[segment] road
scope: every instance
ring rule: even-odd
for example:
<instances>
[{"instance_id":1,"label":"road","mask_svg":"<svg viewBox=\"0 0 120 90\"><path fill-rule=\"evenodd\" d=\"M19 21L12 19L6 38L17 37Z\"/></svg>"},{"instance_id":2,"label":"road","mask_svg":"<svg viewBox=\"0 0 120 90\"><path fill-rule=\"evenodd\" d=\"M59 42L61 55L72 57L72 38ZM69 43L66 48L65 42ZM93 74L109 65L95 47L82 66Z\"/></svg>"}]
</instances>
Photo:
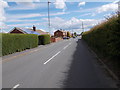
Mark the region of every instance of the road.
<instances>
[{"instance_id":1,"label":"road","mask_svg":"<svg viewBox=\"0 0 120 90\"><path fill-rule=\"evenodd\" d=\"M51 88L112 88L116 87L114 82L111 78L107 76L101 67L97 62L97 60L94 55L90 52L84 41L79 38L74 39L66 40L65 40L47 45L38 47L23 53L24 52L22 52L18 54L14 54L7 56L3 57L2 70L2 83L3 88Z\"/></svg>"}]
</instances>

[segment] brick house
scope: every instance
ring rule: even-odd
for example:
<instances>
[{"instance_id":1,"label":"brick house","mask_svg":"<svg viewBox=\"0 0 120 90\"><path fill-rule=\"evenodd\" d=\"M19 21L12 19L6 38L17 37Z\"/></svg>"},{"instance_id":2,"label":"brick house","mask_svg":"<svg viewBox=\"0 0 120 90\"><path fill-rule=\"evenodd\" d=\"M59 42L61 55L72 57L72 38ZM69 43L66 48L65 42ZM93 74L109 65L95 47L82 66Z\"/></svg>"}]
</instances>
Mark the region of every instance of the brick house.
<instances>
[{"instance_id":1,"label":"brick house","mask_svg":"<svg viewBox=\"0 0 120 90\"><path fill-rule=\"evenodd\" d=\"M58 30L54 32L54 37L67 37L67 32L68 31Z\"/></svg>"},{"instance_id":2,"label":"brick house","mask_svg":"<svg viewBox=\"0 0 120 90\"><path fill-rule=\"evenodd\" d=\"M36 27L34 25L32 29L24 28L22 28L16 27L12 29L9 33L13 33L22 34L35 34L39 35L48 34L48 33L41 30L36 30Z\"/></svg>"}]
</instances>

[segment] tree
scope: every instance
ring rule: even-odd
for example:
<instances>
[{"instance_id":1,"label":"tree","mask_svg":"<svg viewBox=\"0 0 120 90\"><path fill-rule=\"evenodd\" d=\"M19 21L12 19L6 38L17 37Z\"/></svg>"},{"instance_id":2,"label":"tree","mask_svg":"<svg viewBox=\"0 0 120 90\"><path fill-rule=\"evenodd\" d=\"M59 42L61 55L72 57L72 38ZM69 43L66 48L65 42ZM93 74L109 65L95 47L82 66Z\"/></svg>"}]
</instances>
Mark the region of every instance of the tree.
<instances>
[{"instance_id":1,"label":"tree","mask_svg":"<svg viewBox=\"0 0 120 90\"><path fill-rule=\"evenodd\" d=\"M78 33L74 32L74 36L77 36L77 34Z\"/></svg>"},{"instance_id":2,"label":"tree","mask_svg":"<svg viewBox=\"0 0 120 90\"><path fill-rule=\"evenodd\" d=\"M67 32L67 37L71 37L70 32Z\"/></svg>"}]
</instances>

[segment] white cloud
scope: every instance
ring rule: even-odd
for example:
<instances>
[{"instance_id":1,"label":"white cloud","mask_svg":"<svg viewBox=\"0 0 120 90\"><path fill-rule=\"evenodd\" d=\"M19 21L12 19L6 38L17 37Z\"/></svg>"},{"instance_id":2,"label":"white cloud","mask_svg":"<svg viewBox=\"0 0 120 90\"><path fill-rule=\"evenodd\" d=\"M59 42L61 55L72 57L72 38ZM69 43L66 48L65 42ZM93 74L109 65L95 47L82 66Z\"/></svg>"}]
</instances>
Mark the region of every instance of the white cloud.
<instances>
[{"instance_id":1,"label":"white cloud","mask_svg":"<svg viewBox=\"0 0 120 90\"><path fill-rule=\"evenodd\" d=\"M6 19L5 14L4 8L5 10L6 6L7 8L8 6L7 2L6 2L2 0L0 0L0 28L3 28L5 25L5 23L4 23Z\"/></svg>"},{"instance_id":2,"label":"white cloud","mask_svg":"<svg viewBox=\"0 0 120 90\"><path fill-rule=\"evenodd\" d=\"M92 16L94 14L90 13L86 13L84 14L79 15L81 16Z\"/></svg>"},{"instance_id":3,"label":"white cloud","mask_svg":"<svg viewBox=\"0 0 120 90\"><path fill-rule=\"evenodd\" d=\"M39 17L43 16L47 16L47 14L31 13L33 14L14 14L16 15L12 14L8 14L7 17L8 15L6 22L12 23L10 22L15 23L17 24L9 24L8 27L10 27L6 30L10 30L10 28L15 27L26 27L27 26L28 27L34 25L42 26L46 27L48 23L47 22L48 19L46 18L41 19L37 20L33 19L29 19L27 18ZM56 13L51 13L50 16L56 16L60 15L67 14L66 12L58 12ZM42 23L37 23L40 21L42 21ZM46 22L43 22L44 21Z\"/></svg>"},{"instance_id":4,"label":"white cloud","mask_svg":"<svg viewBox=\"0 0 120 90\"><path fill-rule=\"evenodd\" d=\"M16 15L11 14L7 15L9 16L8 19L19 19L30 18L37 17L46 16L44 14L34 13L32 14L14 14Z\"/></svg>"},{"instance_id":5,"label":"white cloud","mask_svg":"<svg viewBox=\"0 0 120 90\"><path fill-rule=\"evenodd\" d=\"M103 5L97 9L97 12L100 13L110 11L114 11L114 12L118 10L118 4L115 2L109 4Z\"/></svg>"},{"instance_id":6,"label":"white cloud","mask_svg":"<svg viewBox=\"0 0 120 90\"><path fill-rule=\"evenodd\" d=\"M7 16L8 21L13 20L17 20L21 19L30 18L37 17L48 16L48 14L41 14L37 13L34 13L30 14L14 14L16 15L12 14L7 15L8 17ZM50 16L56 16L60 15L69 14L65 12L58 12L56 13L50 13ZM23 21L24 21L24 20L23 19Z\"/></svg>"},{"instance_id":7,"label":"white cloud","mask_svg":"<svg viewBox=\"0 0 120 90\"><path fill-rule=\"evenodd\" d=\"M12 2L40 2L42 0L7 0L5 1Z\"/></svg>"},{"instance_id":8,"label":"white cloud","mask_svg":"<svg viewBox=\"0 0 120 90\"><path fill-rule=\"evenodd\" d=\"M112 3L118 4L116 3L120 2L120 0L117 0Z\"/></svg>"},{"instance_id":9,"label":"white cloud","mask_svg":"<svg viewBox=\"0 0 120 90\"><path fill-rule=\"evenodd\" d=\"M7 26L9 27L27 27L35 25L40 25L40 23L25 23L21 24L13 24Z\"/></svg>"},{"instance_id":10,"label":"white cloud","mask_svg":"<svg viewBox=\"0 0 120 90\"><path fill-rule=\"evenodd\" d=\"M73 17L69 20L65 20L65 19L58 17L54 17L56 18L52 18L51 21L51 28L54 28L53 31L58 29L71 30L69 31L73 30L79 33L82 31L81 27L82 21L84 24L84 26L85 30L89 29L102 20L98 19L100 20L92 19L78 19L74 17Z\"/></svg>"},{"instance_id":11,"label":"white cloud","mask_svg":"<svg viewBox=\"0 0 120 90\"><path fill-rule=\"evenodd\" d=\"M79 6L83 6L87 3L85 2L81 2L77 5Z\"/></svg>"},{"instance_id":12,"label":"white cloud","mask_svg":"<svg viewBox=\"0 0 120 90\"><path fill-rule=\"evenodd\" d=\"M39 20L28 20L30 19L26 20L14 19L10 19L5 22L22 22L26 23L30 22L41 21Z\"/></svg>"},{"instance_id":13,"label":"white cloud","mask_svg":"<svg viewBox=\"0 0 120 90\"><path fill-rule=\"evenodd\" d=\"M50 16L55 16L59 15L70 14L67 12L58 12L56 13L51 13Z\"/></svg>"},{"instance_id":14,"label":"white cloud","mask_svg":"<svg viewBox=\"0 0 120 90\"><path fill-rule=\"evenodd\" d=\"M66 7L65 1L67 0L56 0L55 3L54 3L56 8L59 9L65 9Z\"/></svg>"},{"instance_id":15,"label":"white cloud","mask_svg":"<svg viewBox=\"0 0 120 90\"><path fill-rule=\"evenodd\" d=\"M30 10L40 8L46 8L47 6L47 4L45 3L41 3L27 2L16 2L17 5L13 7L10 7L9 10Z\"/></svg>"},{"instance_id":16,"label":"white cloud","mask_svg":"<svg viewBox=\"0 0 120 90\"><path fill-rule=\"evenodd\" d=\"M67 2L77 2L81 1L92 2L111 2L115 0L67 0ZM4 0L7 1L11 2L15 1L18 2L16 1L23 2L29 2L33 1L38 2L47 2L49 0ZM49 1L54 2L56 0L51 0Z\"/></svg>"}]
</instances>

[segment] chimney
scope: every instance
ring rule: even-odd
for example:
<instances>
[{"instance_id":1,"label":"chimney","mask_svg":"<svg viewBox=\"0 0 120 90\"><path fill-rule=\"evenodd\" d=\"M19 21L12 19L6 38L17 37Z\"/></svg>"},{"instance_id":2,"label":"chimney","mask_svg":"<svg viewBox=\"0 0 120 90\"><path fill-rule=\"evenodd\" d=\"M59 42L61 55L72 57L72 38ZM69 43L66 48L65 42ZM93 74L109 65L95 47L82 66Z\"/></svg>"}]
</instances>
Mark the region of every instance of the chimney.
<instances>
[{"instance_id":1,"label":"chimney","mask_svg":"<svg viewBox=\"0 0 120 90\"><path fill-rule=\"evenodd\" d=\"M33 24L33 31L36 31L36 28Z\"/></svg>"}]
</instances>

